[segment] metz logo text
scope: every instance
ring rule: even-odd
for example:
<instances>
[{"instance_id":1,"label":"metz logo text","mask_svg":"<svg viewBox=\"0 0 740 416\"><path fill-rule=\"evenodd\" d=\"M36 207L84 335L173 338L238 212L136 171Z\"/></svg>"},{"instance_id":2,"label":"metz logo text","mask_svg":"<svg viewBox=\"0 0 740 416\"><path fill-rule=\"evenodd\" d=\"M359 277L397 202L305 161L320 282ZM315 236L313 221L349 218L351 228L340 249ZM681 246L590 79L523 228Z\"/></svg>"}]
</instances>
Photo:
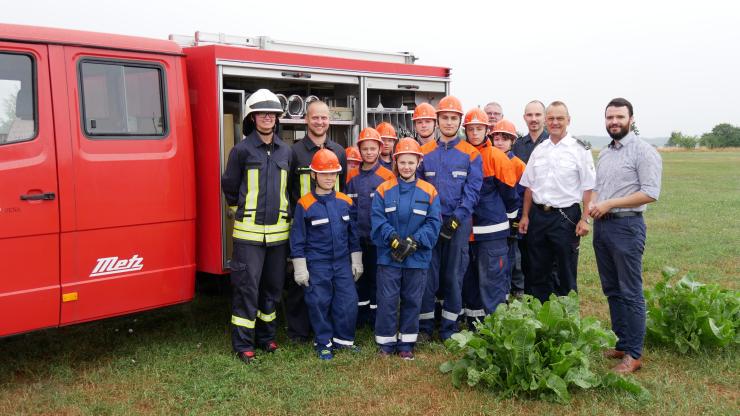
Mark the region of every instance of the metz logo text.
<instances>
[{"instance_id":1,"label":"metz logo text","mask_svg":"<svg viewBox=\"0 0 740 416\"><path fill-rule=\"evenodd\" d=\"M115 274L128 272L142 270L143 266L143 258L135 254L129 259L119 259L119 257L109 257L97 259L97 263L89 277L95 277Z\"/></svg>"}]
</instances>

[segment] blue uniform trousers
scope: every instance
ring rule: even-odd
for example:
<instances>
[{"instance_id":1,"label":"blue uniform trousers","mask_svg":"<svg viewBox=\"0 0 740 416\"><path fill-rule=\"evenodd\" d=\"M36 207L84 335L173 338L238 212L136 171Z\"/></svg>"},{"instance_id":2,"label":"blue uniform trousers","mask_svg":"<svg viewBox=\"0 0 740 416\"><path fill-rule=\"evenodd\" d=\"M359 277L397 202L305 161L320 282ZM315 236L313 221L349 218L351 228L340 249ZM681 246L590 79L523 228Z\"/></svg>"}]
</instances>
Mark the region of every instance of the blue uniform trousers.
<instances>
[{"instance_id":1,"label":"blue uniform trousers","mask_svg":"<svg viewBox=\"0 0 740 416\"><path fill-rule=\"evenodd\" d=\"M357 313L357 295L351 270L350 258L331 261L308 261L309 281L309 286L304 289L304 296L311 325L315 334L315 347L320 350L329 347L345 347L352 346L354 342Z\"/></svg>"},{"instance_id":2,"label":"blue uniform trousers","mask_svg":"<svg viewBox=\"0 0 740 416\"><path fill-rule=\"evenodd\" d=\"M280 297L284 282L288 244L282 244L274 246L263 246L242 243L235 239L232 259L230 263L230 276L232 292L232 325L231 336L233 351L238 352L254 350L255 345L265 345L275 339L275 329L276 308L280 301Z\"/></svg>"},{"instance_id":3,"label":"blue uniform trousers","mask_svg":"<svg viewBox=\"0 0 740 416\"><path fill-rule=\"evenodd\" d=\"M367 325L371 328L375 328L376 311L377 307L376 296L377 251L377 249L370 240L362 238L360 241L362 252L362 259L364 272L356 284L358 297L358 304L357 327Z\"/></svg>"},{"instance_id":4,"label":"blue uniform trousers","mask_svg":"<svg viewBox=\"0 0 740 416\"><path fill-rule=\"evenodd\" d=\"M462 289L463 277L467 269L469 261L469 239L472 225L471 218L462 222L450 240L440 238L433 249L431 262L428 272L428 278L423 297L420 317L420 331L431 336L434 328L435 295L439 289L443 301L442 305L439 335L444 340L450 337L453 333L458 332L457 320L462 310ZM443 218L443 223L448 219Z\"/></svg>"},{"instance_id":5,"label":"blue uniform trousers","mask_svg":"<svg viewBox=\"0 0 740 416\"><path fill-rule=\"evenodd\" d=\"M376 341L382 350L389 353L397 351L412 351L418 337L419 325L419 316L422 298L426 286L427 270L423 269L400 268L391 266L379 265L377 273L377 298L378 306L375 327Z\"/></svg>"},{"instance_id":6,"label":"blue uniform trousers","mask_svg":"<svg viewBox=\"0 0 740 416\"><path fill-rule=\"evenodd\" d=\"M574 204L569 207L560 209L554 208L548 211L533 205L530 211L528 231L526 237L529 262L529 269L525 277L525 292L537 298L542 302L547 301L552 293L558 296L567 296L571 290L577 291L577 268L580 238L575 233L576 226L581 216L580 204ZM553 268L557 266L557 276L553 272Z\"/></svg>"},{"instance_id":7,"label":"blue uniform trousers","mask_svg":"<svg viewBox=\"0 0 740 416\"><path fill-rule=\"evenodd\" d=\"M482 320L485 316L494 312L499 304L504 303L511 287L510 278L508 274L509 268L508 243L506 238L491 240L470 242L471 259L463 286L463 299L465 307L464 311L469 323L478 319Z\"/></svg>"},{"instance_id":8,"label":"blue uniform trousers","mask_svg":"<svg viewBox=\"0 0 740 416\"><path fill-rule=\"evenodd\" d=\"M646 236L646 228L642 215L632 217L616 218L605 220L596 220L594 225L593 244L603 292L608 299L612 328L618 338L616 349L627 353L636 358L640 358L645 334L646 310L642 281L642 259Z\"/></svg>"},{"instance_id":9,"label":"blue uniform trousers","mask_svg":"<svg viewBox=\"0 0 740 416\"><path fill-rule=\"evenodd\" d=\"M524 291L524 279L522 255L518 242L521 240L510 238L508 241L509 249L508 247L509 255L509 274L511 282L511 291Z\"/></svg>"}]
</instances>

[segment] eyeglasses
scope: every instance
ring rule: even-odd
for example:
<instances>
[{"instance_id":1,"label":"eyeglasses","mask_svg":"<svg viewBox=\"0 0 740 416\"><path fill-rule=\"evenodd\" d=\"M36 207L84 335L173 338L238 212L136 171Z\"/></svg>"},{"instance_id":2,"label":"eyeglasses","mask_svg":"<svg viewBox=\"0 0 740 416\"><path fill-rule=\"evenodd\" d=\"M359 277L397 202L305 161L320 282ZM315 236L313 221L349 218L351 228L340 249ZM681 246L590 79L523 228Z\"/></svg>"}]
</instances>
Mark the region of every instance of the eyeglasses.
<instances>
[{"instance_id":1,"label":"eyeglasses","mask_svg":"<svg viewBox=\"0 0 740 416\"><path fill-rule=\"evenodd\" d=\"M277 116L277 114L276 113L268 112L258 112L254 115L257 117L268 119L269 118L276 118Z\"/></svg>"}]
</instances>

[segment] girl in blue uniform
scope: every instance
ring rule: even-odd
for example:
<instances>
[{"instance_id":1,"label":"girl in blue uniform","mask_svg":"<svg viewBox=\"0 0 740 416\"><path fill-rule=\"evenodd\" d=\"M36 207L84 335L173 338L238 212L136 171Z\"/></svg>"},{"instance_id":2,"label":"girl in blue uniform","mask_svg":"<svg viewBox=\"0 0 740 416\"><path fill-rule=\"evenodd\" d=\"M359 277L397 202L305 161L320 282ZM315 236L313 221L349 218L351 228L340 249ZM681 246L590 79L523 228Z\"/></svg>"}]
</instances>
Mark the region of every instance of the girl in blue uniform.
<instances>
[{"instance_id":1,"label":"girl in blue uniform","mask_svg":"<svg viewBox=\"0 0 740 416\"><path fill-rule=\"evenodd\" d=\"M398 176L381 184L376 191L372 203L372 240L377 248L378 266L376 278L377 286L377 309L375 333L381 356L388 356L396 352L405 360L414 360L413 349L418 337L421 302L426 285L427 271L442 223L440 203L436 191L432 185L416 177L416 172L423 156L419 145L413 138L405 138L399 141L394 154Z\"/></svg>"}]
</instances>

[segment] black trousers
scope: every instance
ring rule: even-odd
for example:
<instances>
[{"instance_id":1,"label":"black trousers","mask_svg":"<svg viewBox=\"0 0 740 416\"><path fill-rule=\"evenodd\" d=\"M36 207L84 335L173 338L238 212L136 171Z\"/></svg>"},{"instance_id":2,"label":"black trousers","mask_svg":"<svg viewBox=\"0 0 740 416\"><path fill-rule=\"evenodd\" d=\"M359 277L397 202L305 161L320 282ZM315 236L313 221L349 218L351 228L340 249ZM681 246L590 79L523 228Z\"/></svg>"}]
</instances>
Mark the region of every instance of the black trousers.
<instances>
[{"instance_id":1,"label":"black trousers","mask_svg":"<svg viewBox=\"0 0 740 416\"><path fill-rule=\"evenodd\" d=\"M264 246L247 244L235 239L231 263L232 309L231 325L232 329L232 345L235 352L254 350L255 345L264 345L275 339L276 326L275 322L277 309L284 282L288 243L275 246Z\"/></svg>"},{"instance_id":2,"label":"black trousers","mask_svg":"<svg viewBox=\"0 0 740 416\"><path fill-rule=\"evenodd\" d=\"M577 268L580 237L575 235L576 226L581 216L580 204L575 204L567 208L544 210L533 205L530 211L530 220L526 240L528 267L525 271L525 293L532 295L543 302L547 300L552 292L558 296L565 296L572 290L577 292ZM557 267L558 272L554 273L553 267Z\"/></svg>"}]
</instances>

